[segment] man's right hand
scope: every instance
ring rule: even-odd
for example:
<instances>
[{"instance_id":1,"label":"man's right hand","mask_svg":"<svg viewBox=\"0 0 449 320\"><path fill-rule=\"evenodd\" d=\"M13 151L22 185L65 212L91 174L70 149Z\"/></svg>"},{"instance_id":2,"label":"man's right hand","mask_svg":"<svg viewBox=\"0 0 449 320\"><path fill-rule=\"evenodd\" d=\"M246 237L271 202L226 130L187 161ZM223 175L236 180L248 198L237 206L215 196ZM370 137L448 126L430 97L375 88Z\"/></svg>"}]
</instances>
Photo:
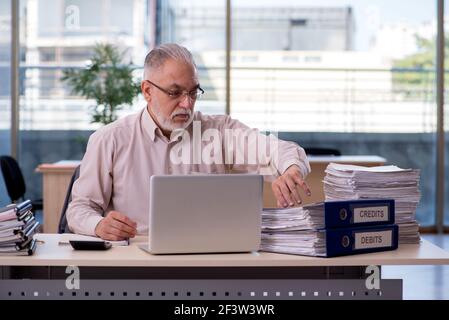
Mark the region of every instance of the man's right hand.
<instances>
[{"instance_id":1,"label":"man's right hand","mask_svg":"<svg viewBox=\"0 0 449 320\"><path fill-rule=\"evenodd\" d=\"M137 224L126 216L121 213L117 211L110 211L97 225L95 229L96 235L104 240L117 241L123 240L129 238L133 238L137 233L137 229L136 231Z\"/></svg>"}]
</instances>

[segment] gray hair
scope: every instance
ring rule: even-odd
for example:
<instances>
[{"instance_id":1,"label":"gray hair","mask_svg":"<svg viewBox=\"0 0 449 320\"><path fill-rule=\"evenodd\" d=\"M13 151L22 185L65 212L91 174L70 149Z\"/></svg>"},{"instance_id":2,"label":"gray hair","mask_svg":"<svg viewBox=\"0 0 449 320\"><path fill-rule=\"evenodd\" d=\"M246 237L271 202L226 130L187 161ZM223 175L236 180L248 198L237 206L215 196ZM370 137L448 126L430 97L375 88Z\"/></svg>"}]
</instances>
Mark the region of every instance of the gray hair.
<instances>
[{"instance_id":1,"label":"gray hair","mask_svg":"<svg viewBox=\"0 0 449 320\"><path fill-rule=\"evenodd\" d=\"M166 44L162 44L152 49L147 55L145 59L144 68L144 79L147 79L150 73L150 70L157 69L163 65L167 60L172 59L176 61L183 62L191 65L196 68L195 62L191 53L188 49L184 47L174 43L168 43Z\"/></svg>"}]
</instances>

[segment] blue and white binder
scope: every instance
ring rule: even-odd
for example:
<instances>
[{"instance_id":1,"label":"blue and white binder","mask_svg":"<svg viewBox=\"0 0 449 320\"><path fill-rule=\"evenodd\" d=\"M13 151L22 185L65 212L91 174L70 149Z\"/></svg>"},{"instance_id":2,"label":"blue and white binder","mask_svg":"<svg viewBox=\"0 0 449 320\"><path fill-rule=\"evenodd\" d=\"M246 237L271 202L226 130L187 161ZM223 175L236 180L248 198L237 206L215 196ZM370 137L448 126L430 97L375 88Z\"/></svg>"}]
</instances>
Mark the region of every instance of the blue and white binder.
<instances>
[{"instance_id":1,"label":"blue and white binder","mask_svg":"<svg viewBox=\"0 0 449 320\"><path fill-rule=\"evenodd\" d=\"M395 223L395 202L391 199L372 199L368 200L358 200L336 201L330 201L324 202L325 224L325 229L336 228L357 227L377 225L387 225Z\"/></svg>"},{"instance_id":2,"label":"blue and white binder","mask_svg":"<svg viewBox=\"0 0 449 320\"><path fill-rule=\"evenodd\" d=\"M319 231L323 233L325 237L326 251L325 257L332 257L365 253L384 251L394 250L398 248L398 225L387 225L385 226L375 226L354 228L336 229L326 229Z\"/></svg>"}]
</instances>

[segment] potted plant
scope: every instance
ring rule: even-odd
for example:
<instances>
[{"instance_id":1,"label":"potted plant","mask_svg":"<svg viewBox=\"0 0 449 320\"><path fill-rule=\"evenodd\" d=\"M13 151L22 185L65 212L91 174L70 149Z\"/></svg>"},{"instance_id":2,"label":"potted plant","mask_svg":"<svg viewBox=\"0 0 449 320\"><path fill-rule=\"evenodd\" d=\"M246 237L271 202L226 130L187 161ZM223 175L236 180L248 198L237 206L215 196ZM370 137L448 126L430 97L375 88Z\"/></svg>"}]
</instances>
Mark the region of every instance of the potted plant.
<instances>
[{"instance_id":1,"label":"potted plant","mask_svg":"<svg viewBox=\"0 0 449 320\"><path fill-rule=\"evenodd\" d=\"M94 49L94 54L91 59L91 63L84 69L69 69L64 71L61 79L70 85L73 93L84 97L87 99L94 99L96 103L92 110L92 123L98 123L107 124L117 120L117 111L128 105L132 105L134 98L140 93L140 84L133 79L133 67L131 63L127 64L123 63L124 52L120 52L116 47L110 44L97 44Z\"/></svg>"}]
</instances>

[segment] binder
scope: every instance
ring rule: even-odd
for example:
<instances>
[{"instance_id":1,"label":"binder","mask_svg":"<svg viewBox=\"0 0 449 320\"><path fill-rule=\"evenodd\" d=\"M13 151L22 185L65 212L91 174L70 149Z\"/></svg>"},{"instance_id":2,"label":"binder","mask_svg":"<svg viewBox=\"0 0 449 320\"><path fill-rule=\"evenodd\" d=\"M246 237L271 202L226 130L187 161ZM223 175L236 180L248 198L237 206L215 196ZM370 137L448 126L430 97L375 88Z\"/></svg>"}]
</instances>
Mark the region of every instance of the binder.
<instances>
[{"instance_id":1,"label":"binder","mask_svg":"<svg viewBox=\"0 0 449 320\"><path fill-rule=\"evenodd\" d=\"M33 244L34 238L29 238L29 239L23 242L20 242L16 243L16 249L19 251L29 247L29 246Z\"/></svg>"},{"instance_id":2,"label":"binder","mask_svg":"<svg viewBox=\"0 0 449 320\"><path fill-rule=\"evenodd\" d=\"M12 204L2 208L0 208L0 256L6 255L23 256L32 255L36 247L36 242L33 238L34 234L38 231L39 223L35 218L33 212L31 211L32 205L30 199L17 204Z\"/></svg>"},{"instance_id":3,"label":"binder","mask_svg":"<svg viewBox=\"0 0 449 320\"><path fill-rule=\"evenodd\" d=\"M28 223L31 219L35 219L34 216L35 215L29 215L31 216L27 219L20 221L15 219L13 220L4 221L0 222L0 233L1 233L6 230L19 228L23 228L24 226L28 224Z\"/></svg>"},{"instance_id":4,"label":"binder","mask_svg":"<svg viewBox=\"0 0 449 320\"><path fill-rule=\"evenodd\" d=\"M326 249L326 253L325 257L332 257L365 253L384 251L394 250L398 248L398 226L393 224L394 225L361 227L356 228L336 229L327 229L321 230L325 237Z\"/></svg>"},{"instance_id":5,"label":"binder","mask_svg":"<svg viewBox=\"0 0 449 320\"><path fill-rule=\"evenodd\" d=\"M26 200L16 205L16 208L17 216L20 216L26 212L31 210L32 208L32 204L31 200Z\"/></svg>"},{"instance_id":6,"label":"binder","mask_svg":"<svg viewBox=\"0 0 449 320\"><path fill-rule=\"evenodd\" d=\"M17 220L19 221L23 221L29 219L30 216L34 216L34 215L31 210L31 209L24 212L19 215L18 214Z\"/></svg>"},{"instance_id":7,"label":"binder","mask_svg":"<svg viewBox=\"0 0 449 320\"><path fill-rule=\"evenodd\" d=\"M8 235L25 234L37 223L40 223L33 217L35 216L31 216L30 220L29 218L24 224L23 222L25 221L19 221L17 222L19 225L14 226L0 230L0 238L8 236Z\"/></svg>"},{"instance_id":8,"label":"binder","mask_svg":"<svg viewBox=\"0 0 449 320\"><path fill-rule=\"evenodd\" d=\"M22 237L23 241L26 241L33 236L35 232L37 227L39 226L39 222L37 221L32 221L32 223L25 228L23 229L17 229L13 231L14 235L18 235L18 236Z\"/></svg>"},{"instance_id":9,"label":"binder","mask_svg":"<svg viewBox=\"0 0 449 320\"><path fill-rule=\"evenodd\" d=\"M333 228L360 227L365 226L395 224L395 201L392 199L370 199L367 200L328 201L324 202L325 222L325 228L329 229Z\"/></svg>"},{"instance_id":10,"label":"binder","mask_svg":"<svg viewBox=\"0 0 449 320\"><path fill-rule=\"evenodd\" d=\"M0 255L3 256L28 256L32 255L35 251L37 243L35 239L31 239L26 246L20 249L18 247L4 248L0 248Z\"/></svg>"},{"instance_id":11,"label":"binder","mask_svg":"<svg viewBox=\"0 0 449 320\"><path fill-rule=\"evenodd\" d=\"M0 209L0 222L5 221L11 220L12 219L16 219L20 221L24 219L29 215L32 208L32 204L30 200L26 200L18 204L16 204L10 205Z\"/></svg>"}]
</instances>

